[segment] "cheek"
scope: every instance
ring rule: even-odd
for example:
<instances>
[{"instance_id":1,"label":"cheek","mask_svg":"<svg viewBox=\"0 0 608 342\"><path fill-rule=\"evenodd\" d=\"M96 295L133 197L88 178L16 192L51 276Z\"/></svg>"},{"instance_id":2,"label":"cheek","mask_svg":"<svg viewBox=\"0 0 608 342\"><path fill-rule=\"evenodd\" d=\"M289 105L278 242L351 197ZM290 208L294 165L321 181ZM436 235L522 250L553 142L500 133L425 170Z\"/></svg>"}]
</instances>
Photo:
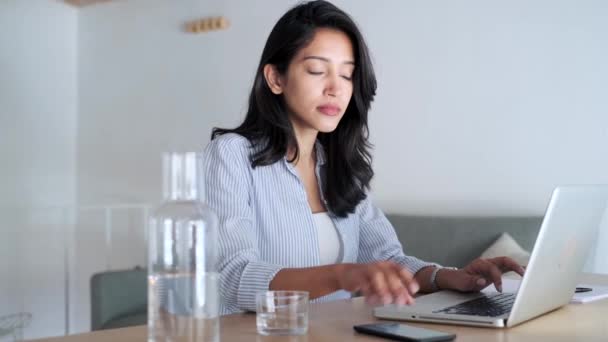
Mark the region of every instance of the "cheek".
<instances>
[{"instance_id":1,"label":"cheek","mask_svg":"<svg viewBox=\"0 0 608 342\"><path fill-rule=\"evenodd\" d=\"M300 80L294 84L295 91L302 97L306 97L310 98L323 93L323 83L320 79L316 79L311 77L307 77Z\"/></svg>"},{"instance_id":2,"label":"cheek","mask_svg":"<svg viewBox=\"0 0 608 342\"><path fill-rule=\"evenodd\" d=\"M345 84L343 86L344 91L343 92L345 97L349 98L351 97L353 93L354 87L352 82L345 82Z\"/></svg>"},{"instance_id":3,"label":"cheek","mask_svg":"<svg viewBox=\"0 0 608 342\"><path fill-rule=\"evenodd\" d=\"M297 106L301 110L306 109L316 102L314 101L318 96L316 87L308 82L299 82L295 84L291 84L287 90L285 95L288 99L288 103L293 106Z\"/></svg>"},{"instance_id":4,"label":"cheek","mask_svg":"<svg viewBox=\"0 0 608 342\"><path fill-rule=\"evenodd\" d=\"M351 87L347 90L349 91L345 91L343 101L344 101L344 105L347 106L352 101L353 93L353 89L352 84Z\"/></svg>"},{"instance_id":5,"label":"cheek","mask_svg":"<svg viewBox=\"0 0 608 342\"><path fill-rule=\"evenodd\" d=\"M348 93L349 93L351 97L352 95L354 90L354 86L352 82L350 82L348 87L347 90L348 88Z\"/></svg>"},{"instance_id":6,"label":"cheek","mask_svg":"<svg viewBox=\"0 0 608 342\"><path fill-rule=\"evenodd\" d=\"M291 91L284 94L284 98L289 111L298 116L306 115L305 113L309 112L309 109L311 101L306 92Z\"/></svg>"}]
</instances>

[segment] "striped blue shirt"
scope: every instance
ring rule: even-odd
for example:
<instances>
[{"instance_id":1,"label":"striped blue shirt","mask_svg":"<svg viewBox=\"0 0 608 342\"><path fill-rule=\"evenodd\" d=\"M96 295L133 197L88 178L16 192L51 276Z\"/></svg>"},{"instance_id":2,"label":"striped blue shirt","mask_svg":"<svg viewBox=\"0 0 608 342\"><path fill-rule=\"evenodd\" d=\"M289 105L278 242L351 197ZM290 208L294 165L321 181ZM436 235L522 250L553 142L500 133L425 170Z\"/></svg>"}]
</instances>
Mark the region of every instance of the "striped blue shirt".
<instances>
[{"instance_id":1,"label":"striped blue shirt","mask_svg":"<svg viewBox=\"0 0 608 342\"><path fill-rule=\"evenodd\" d=\"M252 168L250 161L251 145L247 139L237 134L224 134L211 141L205 149L204 158L205 191L207 203L218 215L220 225L218 266L220 274L221 314L255 310L255 294L260 291L268 290L271 281L282 268L301 268L318 266L320 262L318 237L312 212L308 203L305 188L293 165L284 158L271 165ZM354 213L342 218L330 214L342 243L341 263L364 263L386 260L390 260L402 265L413 273L431 264L405 254L392 226L381 211L373 205L369 197L357 205ZM325 160L323 149L317 144L317 161L316 170L320 188L323 189L322 170ZM316 300L321 301L350 298L350 292L338 291Z\"/></svg>"}]
</instances>

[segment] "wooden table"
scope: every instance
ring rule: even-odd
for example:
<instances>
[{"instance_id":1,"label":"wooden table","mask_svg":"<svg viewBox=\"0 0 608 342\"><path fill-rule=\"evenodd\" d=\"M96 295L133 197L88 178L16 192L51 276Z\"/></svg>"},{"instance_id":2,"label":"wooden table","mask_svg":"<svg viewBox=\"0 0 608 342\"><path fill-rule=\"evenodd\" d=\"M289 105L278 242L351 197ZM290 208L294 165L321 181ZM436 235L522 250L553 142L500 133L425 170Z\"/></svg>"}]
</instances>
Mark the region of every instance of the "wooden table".
<instances>
[{"instance_id":1,"label":"wooden table","mask_svg":"<svg viewBox=\"0 0 608 342\"><path fill-rule=\"evenodd\" d=\"M608 341L608 299L585 304L571 304L552 312L509 329L472 328L448 325L405 323L458 334L456 341L510 342L527 341ZM221 341L250 341L263 342L286 341L292 342L343 341L389 341L384 339L358 334L353 331L352 325L377 321L372 315L372 309L365 304L361 297L356 299L315 304L310 305L308 334L303 336L261 336L256 333L255 314L237 314L221 317ZM127 328L109 330L38 340L40 342L122 342L145 341L147 334L145 325ZM600 275L584 274L581 283L608 285L608 275Z\"/></svg>"}]
</instances>

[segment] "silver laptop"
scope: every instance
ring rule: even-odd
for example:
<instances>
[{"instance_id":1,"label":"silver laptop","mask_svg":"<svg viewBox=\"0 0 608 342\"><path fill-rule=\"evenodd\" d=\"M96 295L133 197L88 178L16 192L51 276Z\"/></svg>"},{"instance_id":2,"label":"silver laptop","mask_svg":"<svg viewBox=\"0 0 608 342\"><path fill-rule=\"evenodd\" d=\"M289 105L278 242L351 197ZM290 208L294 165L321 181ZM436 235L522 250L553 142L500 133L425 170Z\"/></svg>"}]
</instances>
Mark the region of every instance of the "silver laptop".
<instances>
[{"instance_id":1,"label":"silver laptop","mask_svg":"<svg viewBox=\"0 0 608 342\"><path fill-rule=\"evenodd\" d=\"M374 315L379 318L501 328L513 326L563 306L569 302L573 295L589 249L596 237L608 204L608 185L590 185L588 186L560 186L554 190L533 249L529 263L517 293L460 293L452 291L440 291L416 298L416 305L406 306L393 304L375 308Z\"/></svg>"}]
</instances>

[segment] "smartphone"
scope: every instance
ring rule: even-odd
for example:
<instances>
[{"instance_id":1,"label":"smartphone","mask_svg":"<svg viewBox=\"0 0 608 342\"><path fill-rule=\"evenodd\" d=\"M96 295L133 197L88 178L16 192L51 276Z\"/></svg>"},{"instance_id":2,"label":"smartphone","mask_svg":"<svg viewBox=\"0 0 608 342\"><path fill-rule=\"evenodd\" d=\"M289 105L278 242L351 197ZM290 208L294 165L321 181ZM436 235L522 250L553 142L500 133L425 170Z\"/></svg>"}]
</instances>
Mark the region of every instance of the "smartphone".
<instances>
[{"instance_id":1,"label":"smartphone","mask_svg":"<svg viewBox=\"0 0 608 342\"><path fill-rule=\"evenodd\" d=\"M358 325L353 326L354 330L360 333L368 334L387 338L400 341L421 342L450 341L455 339L456 335L439 331L412 326L404 324L389 322L391 323L378 323Z\"/></svg>"}]
</instances>

